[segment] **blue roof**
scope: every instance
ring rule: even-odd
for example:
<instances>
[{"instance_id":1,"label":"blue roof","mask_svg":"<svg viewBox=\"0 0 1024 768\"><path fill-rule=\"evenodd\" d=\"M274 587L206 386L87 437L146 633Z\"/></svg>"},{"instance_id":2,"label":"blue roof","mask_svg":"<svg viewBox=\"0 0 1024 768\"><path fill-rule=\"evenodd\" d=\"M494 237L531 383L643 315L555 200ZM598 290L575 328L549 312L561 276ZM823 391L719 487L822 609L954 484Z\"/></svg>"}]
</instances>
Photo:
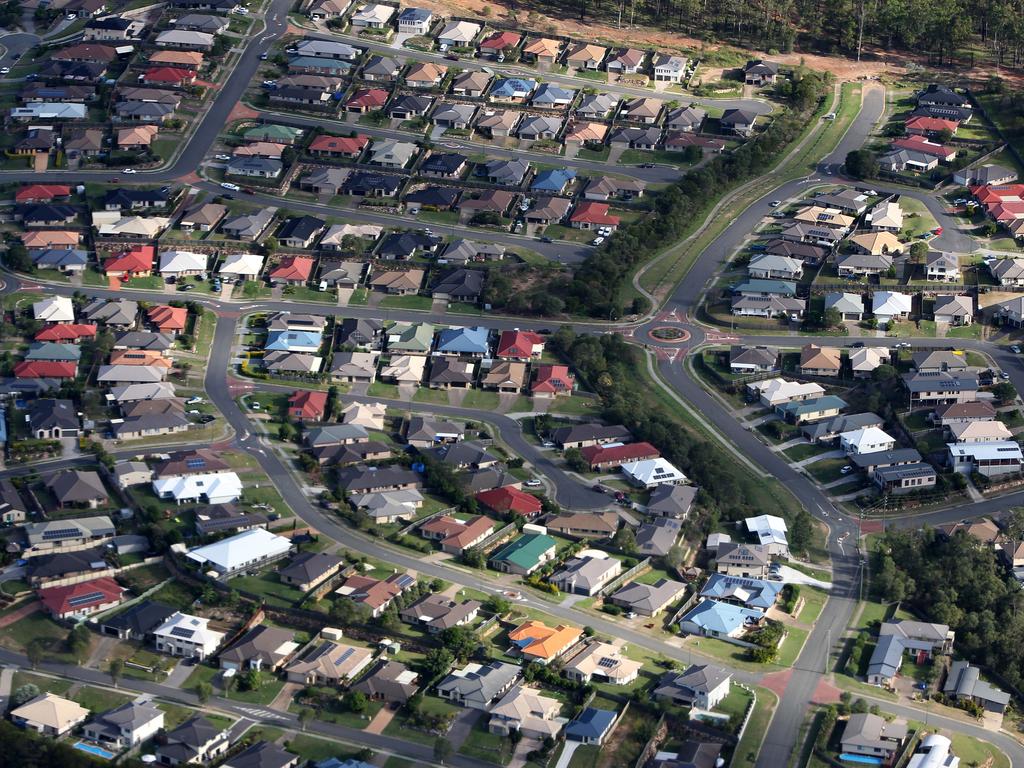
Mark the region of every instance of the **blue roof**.
<instances>
[{"instance_id":1,"label":"blue roof","mask_svg":"<svg viewBox=\"0 0 1024 768\"><path fill-rule=\"evenodd\" d=\"M749 279L733 287L733 293L741 293L745 292L774 294L792 296L796 296L796 283L791 281L774 280L764 279Z\"/></svg>"},{"instance_id":2,"label":"blue roof","mask_svg":"<svg viewBox=\"0 0 1024 768\"><path fill-rule=\"evenodd\" d=\"M495 83L491 91L491 96L514 96L518 94L522 94L527 95L533 92L537 85L536 80L521 78L502 78Z\"/></svg>"},{"instance_id":3,"label":"blue roof","mask_svg":"<svg viewBox=\"0 0 1024 768\"><path fill-rule=\"evenodd\" d=\"M334 757L330 757L315 763L314 768L376 768L372 764L352 758L344 760Z\"/></svg>"},{"instance_id":4,"label":"blue roof","mask_svg":"<svg viewBox=\"0 0 1024 768\"><path fill-rule=\"evenodd\" d=\"M45 268L49 266L58 267L85 266L88 261L88 254L86 250L72 249L35 249L28 252L30 258L36 266Z\"/></svg>"},{"instance_id":5,"label":"blue roof","mask_svg":"<svg viewBox=\"0 0 1024 768\"><path fill-rule=\"evenodd\" d=\"M431 18L432 14L429 9L410 7L403 10L399 16L399 20L414 21L425 21Z\"/></svg>"},{"instance_id":6,"label":"blue roof","mask_svg":"<svg viewBox=\"0 0 1024 768\"><path fill-rule=\"evenodd\" d=\"M713 600L704 600L691 609L680 621L680 623L692 623L705 632L729 635L742 627L747 619L759 619L763 616L761 612Z\"/></svg>"},{"instance_id":7,"label":"blue roof","mask_svg":"<svg viewBox=\"0 0 1024 768\"><path fill-rule=\"evenodd\" d=\"M733 599L744 603L747 607L758 608L766 610L774 604L783 586L782 582L777 582L750 578L729 576L724 574L716 573L711 575L702 591L700 596L721 599Z\"/></svg>"},{"instance_id":8,"label":"blue roof","mask_svg":"<svg viewBox=\"0 0 1024 768\"><path fill-rule=\"evenodd\" d=\"M573 170L567 169L548 169L537 173L531 186L531 190L559 192L563 190L565 186L575 179L576 174Z\"/></svg>"},{"instance_id":9,"label":"blue roof","mask_svg":"<svg viewBox=\"0 0 1024 768\"><path fill-rule=\"evenodd\" d=\"M322 335L318 332L307 331L273 330L268 333L267 341L265 347L265 351L275 351L279 350L288 351L301 347L320 347Z\"/></svg>"},{"instance_id":10,"label":"blue roof","mask_svg":"<svg viewBox=\"0 0 1024 768\"><path fill-rule=\"evenodd\" d=\"M574 98L575 92L549 83L544 83L539 88L533 99L533 103L556 103L560 101L570 102Z\"/></svg>"},{"instance_id":11,"label":"blue roof","mask_svg":"<svg viewBox=\"0 0 1024 768\"><path fill-rule=\"evenodd\" d=\"M6 413L5 409L0 409L0 444L6 443L7 441Z\"/></svg>"},{"instance_id":12,"label":"blue roof","mask_svg":"<svg viewBox=\"0 0 1024 768\"><path fill-rule=\"evenodd\" d=\"M438 336L437 350L444 352L482 354L486 354L489 348L489 336L490 332L488 328L478 326L469 328L454 328L442 330Z\"/></svg>"},{"instance_id":13,"label":"blue roof","mask_svg":"<svg viewBox=\"0 0 1024 768\"><path fill-rule=\"evenodd\" d=\"M615 722L617 716L616 712L591 707L587 707L577 718L566 726L565 733L567 738L580 740L589 739L599 739L603 737Z\"/></svg>"},{"instance_id":14,"label":"blue roof","mask_svg":"<svg viewBox=\"0 0 1024 768\"><path fill-rule=\"evenodd\" d=\"M835 395L826 395L821 397L806 400L794 401L785 404L782 408L786 413L793 415L798 415L806 413L813 413L834 408L841 410L847 406L847 402Z\"/></svg>"}]
</instances>

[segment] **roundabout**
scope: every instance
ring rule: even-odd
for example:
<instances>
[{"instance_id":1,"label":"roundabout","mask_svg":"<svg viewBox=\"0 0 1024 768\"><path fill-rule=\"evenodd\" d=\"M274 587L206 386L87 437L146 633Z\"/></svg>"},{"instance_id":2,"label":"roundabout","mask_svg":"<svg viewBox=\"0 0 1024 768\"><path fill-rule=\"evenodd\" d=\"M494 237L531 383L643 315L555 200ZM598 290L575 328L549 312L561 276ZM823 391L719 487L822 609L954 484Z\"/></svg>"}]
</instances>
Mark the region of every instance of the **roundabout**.
<instances>
[{"instance_id":1,"label":"roundabout","mask_svg":"<svg viewBox=\"0 0 1024 768\"><path fill-rule=\"evenodd\" d=\"M648 331L648 335L655 340L664 343L683 343L687 341L691 338L690 332L684 328L676 326L659 326Z\"/></svg>"}]
</instances>

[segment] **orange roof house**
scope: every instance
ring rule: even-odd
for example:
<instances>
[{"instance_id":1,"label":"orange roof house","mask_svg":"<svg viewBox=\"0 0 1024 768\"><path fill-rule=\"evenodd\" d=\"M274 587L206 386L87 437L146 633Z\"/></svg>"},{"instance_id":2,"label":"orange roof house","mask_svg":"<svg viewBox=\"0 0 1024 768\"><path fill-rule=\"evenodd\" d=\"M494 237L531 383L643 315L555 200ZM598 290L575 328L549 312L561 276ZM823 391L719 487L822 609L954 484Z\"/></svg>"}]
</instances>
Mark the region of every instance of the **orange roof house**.
<instances>
[{"instance_id":1,"label":"orange roof house","mask_svg":"<svg viewBox=\"0 0 1024 768\"><path fill-rule=\"evenodd\" d=\"M140 148L150 146L152 142L158 134L159 129L156 125L142 125L132 126L127 128L119 129L117 133L117 147L124 149Z\"/></svg>"},{"instance_id":2,"label":"orange roof house","mask_svg":"<svg viewBox=\"0 0 1024 768\"><path fill-rule=\"evenodd\" d=\"M343 137L324 135L319 136L310 143L308 150L311 154L320 155L350 157L356 157L360 154L370 141L368 136L362 134L349 137Z\"/></svg>"},{"instance_id":3,"label":"orange roof house","mask_svg":"<svg viewBox=\"0 0 1024 768\"><path fill-rule=\"evenodd\" d=\"M555 61L559 55L560 47L559 41L548 38L539 38L530 42L522 49L527 58L532 57L538 61L543 62L551 63Z\"/></svg>"},{"instance_id":4,"label":"orange roof house","mask_svg":"<svg viewBox=\"0 0 1024 768\"><path fill-rule=\"evenodd\" d=\"M78 231L52 230L39 230L22 233L20 237L22 242L27 249L73 248L79 244L81 235Z\"/></svg>"},{"instance_id":5,"label":"orange roof house","mask_svg":"<svg viewBox=\"0 0 1024 768\"><path fill-rule=\"evenodd\" d=\"M77 369L77 363L66 361L52 361L37 360L33 361L21 361L14 366L14 374L16 378L46 378L69 379L75 378Z\"/></svg>"},{"instance_id":6,"label":"orange roof house","mask_svg":"<svg viewBox=\"0 0 1024 768\"><path fill-rule=\"evenodd\" d=\"M604 124L595 122L581 122L573 121L568 127L564 138L566 142L572 141L584 143L603 143L608 131L608 126Z\"/></svg>"},{"instance_id":7,"label":"orange roof house","mask_svg":"<svg viewBox=\"0 0 1024 768\"><path fill-rule=\"evenodd\" d=\"M905 127L908 134L916 134L925 135L945 131L949 131L951 135L955 135L959 125L957 121L948 119L938 118L922 115L910 117L906 122Z\"/></svg>"},{"instance_id":8,"label":"orange roof house","mask_svg":"<svg viewBox=\"0 0 1024 768\"><path fill-rule=\"evenodd\" d=\"M488 37L479 44L479 49L483 51L497 53L503 51L508 48L514 48L520 44L521 36L517 33L509 31L500 31Z\"/></svg>"},{"instance_id":9,"label":"orange roof house","mask_svg":"<svg viewBox=\"0 0 1024 768\"><path fill-rule=\"evenodd\" d=\"M327 393L322 391L298 390L289 398L288 405L289 415L294 418L306 421L321 421L325 415L327 402Z\"/></svg>"},{"instance_id":10,"label":"orange roof house","mask_svg":"<svg viewBox=\"0 0 1024 768\"><path fill-rule=\"evenodd\" d=\"M123 252L105 261L103 265L104 271L108 276L127 278L135 276L147 276L151 274L156 251L153 245L142 245Z\"/></svg>"},{"instance_id":11,"label":"orange roof house","mask_svg":"<svg viewBox=\"0 0 1024 768\"><path fill-rule=\"evenodd\" d=\"M567 396L571 394L574 382L567 366L563 365L539 365L536 369L535 379L531 387L532 394L543 397L549 397L563 395Z\"/></svg>"},{"instance_id":12,"label":"orange roof house","mask_svg":"<svg viewBox=\"0 0 1024 768\"><path fill-rule=\"evenodd\" d=\"M204 57L202 53L191 51L182 51L162 50L151 55L148 61L149 67L160 66L169 66L196 70L200 68L204 61Z\"/></svg>"},{"instance_id":13,"label":"orange roof house","mask_svg":"<svg viewBox=\"0 0 1024 768\"><path fill-rule=\"evenodd\" d=\"M570 225L578 229L592 229L598 227L609 227L614 230L620 223L620 217L609 214L609 205L606 203L591 201L579 203L570 218Z\"/></svg>"},{"instance_id":14,"label":"orange roof house","mask_svg":"<svg viewBox=\"0 0 1024 768\"><path fill-rule=\"evenodd\" d=\"M131 365L155 367L169 369L173 367L173 361L163 356L163 352L156 350L120 349L122 350L112 350L109 361L111 365Z\"/></svg>"},{"instance_id":15,"label":"orange roof house","mask_svg":"<svg viewBox=\"0 0 1024 768\"><path fill-rule=\"evenodd\" d=\"M188 310L183 307L174 307L167 305L156 305L148 309L147 314L148 320L162 333L169 333L176 335L186 329L188 315Z\"/></svg>"},{"instance_id":16,"label":"orange roof house","mask_svg":"<svg viewBox=\"0 0 1024 768\"><path fill-rule=\"evenodd\" d=\"M561 625L552 628L539 621L529 620L508 633L509 639L524 658L546 664L555 660L580 641L583 633L579 628Z\"/></svg>"}]
</instances>

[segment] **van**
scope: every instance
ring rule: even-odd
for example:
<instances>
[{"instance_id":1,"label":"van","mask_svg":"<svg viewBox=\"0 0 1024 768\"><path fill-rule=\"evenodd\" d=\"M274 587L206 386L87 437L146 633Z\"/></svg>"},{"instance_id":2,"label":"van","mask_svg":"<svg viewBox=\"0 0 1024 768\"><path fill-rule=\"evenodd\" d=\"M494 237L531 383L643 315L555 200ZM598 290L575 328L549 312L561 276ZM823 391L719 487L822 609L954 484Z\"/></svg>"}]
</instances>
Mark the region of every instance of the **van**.
<instances>
[{"instance_id":1,"label":"van","mask_svg":"<svg viewBox=\"0 0 1024 768\"><path fill-rule=\"evenodd\" d=\"M326 280L321 280L319 284L318 289L320 292L326 292L328 287L328 284Z\"/></svg>"}]
</instances>

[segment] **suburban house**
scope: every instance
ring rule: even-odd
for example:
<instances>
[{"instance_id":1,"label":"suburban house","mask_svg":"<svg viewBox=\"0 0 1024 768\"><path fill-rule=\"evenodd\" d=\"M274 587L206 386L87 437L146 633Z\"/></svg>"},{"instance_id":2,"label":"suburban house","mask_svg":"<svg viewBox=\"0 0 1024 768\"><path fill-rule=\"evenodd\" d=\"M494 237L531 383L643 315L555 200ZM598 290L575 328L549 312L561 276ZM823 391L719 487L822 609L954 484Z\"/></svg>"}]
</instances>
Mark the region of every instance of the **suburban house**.
<instances>
[{"instance_id":1,"label":"suburban house","mask_svg":"<svg viewBox=\"0 0 1024 768\"><path fill-rule=\"evenodd\" d=\"M711 710L721 702L729 693L731 682L731 671L720 667L706 664L693 664L682 672L667 672L662 676L653 692L654 699L663 700L681 706L695 707L704 710Z\"/></svg>"},{"instance_id":2,"label":"suburban house","mask_svg":"<svg viewBox=\"0 0 1024 768\"><path fill-rule=\"evenodd\" d=\"M542 664L547 664L561 657L578 643L583 635L582 631L574 627L559 625L552 628L539 621L528 620L508 633L508 638L513 644L513 651L522 656L525 661L535 661Z\"/></svg>"}]
</instances>

